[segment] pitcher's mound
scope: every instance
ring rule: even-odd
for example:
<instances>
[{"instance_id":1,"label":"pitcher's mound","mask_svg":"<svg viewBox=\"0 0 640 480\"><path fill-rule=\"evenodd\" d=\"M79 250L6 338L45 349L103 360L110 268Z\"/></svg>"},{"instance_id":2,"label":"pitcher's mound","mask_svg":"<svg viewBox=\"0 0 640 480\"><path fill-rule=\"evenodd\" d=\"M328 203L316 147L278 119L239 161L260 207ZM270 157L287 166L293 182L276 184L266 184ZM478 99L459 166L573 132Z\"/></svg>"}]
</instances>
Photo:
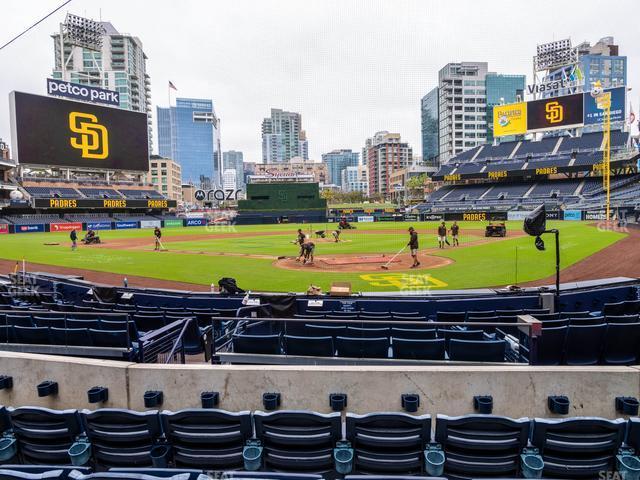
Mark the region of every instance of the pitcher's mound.
<instances>
[{"instance_id":1,"label":"pitcher's mound","mask_svg":"<svg viewBox=\"0 0 640 480\"><path fill-rule=\"evenodd\" d=\"M346 255L316 256L313 264L297 262L295 257L288 257L279 259L273 263L275 267L293 270L302 270L309 269L319 271L346 272L365 272L386 271L381 267L388 264L388 272L439 268L454 262L448 258L429 255L420 255L419 258L421 265L414 269L410 268L413 262L411 256L407 254L400 255L391 262L393 255L361 255Z\"/></svg>"}]
</instances>

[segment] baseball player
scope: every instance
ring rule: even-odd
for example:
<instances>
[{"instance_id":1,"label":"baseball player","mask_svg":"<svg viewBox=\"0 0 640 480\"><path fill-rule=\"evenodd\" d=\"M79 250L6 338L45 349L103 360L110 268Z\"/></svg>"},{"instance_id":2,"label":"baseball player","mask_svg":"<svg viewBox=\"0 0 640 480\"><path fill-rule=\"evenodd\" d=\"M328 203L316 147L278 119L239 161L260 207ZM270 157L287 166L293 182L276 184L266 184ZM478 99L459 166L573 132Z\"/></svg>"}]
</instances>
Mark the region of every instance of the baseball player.
<instances>
[{"instance_id":1,"label":"baseball player","mask_svg":"<svg viewBox=\"0 0 640 480\"><path fill-rule=\"evenodd\" d=\"M418 260L418 251L419 247L418 238L418 234L416 230L411 226L408 231L409 231L410 237L409 243L407 245L409 246L413 262L412 266L409 268L415 268L421 264Z\"/></svg>"},{"instance_id":2,"label":"baseball player","mask_svg":"<svg viewBox=\"0 0 640 480\"><path fill-rule=\"evenodd\" d=\"M161 247L161 239L162 233L159 227L155 227L154 232L155 246L154 251L159 251Z\"/></svg>"},{"instance_id":3,"label":"baseball player","mask_svg":"<svg viewBox=\"0 0 640 480\"><path fill-rule=\"evenodd\" d=\"M459 234L459 226L456 221L454 221L451 227L451 232L453 244L454 247L459 246L459 242L458 238Z\"/></svg>"},{"instance_id":4,"label":"baseball player","mask_svg":"<svg viewBox=\"0 0 640 480\"><path fill-rule=\"evenodd\" d=\"M447 230L445 222L443 221L440 226L438 226L437 232L438 236L438 240L439 248L443 249L445 244L447 241L446 234L447 236Z\"/></svg>"},{"instance_id":5,"label":"baseball player","mask_svg":"<svg viewBox=\"0 0 640 480\"><path fill-rule=\"evenodd\" d=\"M304 244L306 239L306 235L303 233L302 229L298 229L297 234L297 238L296 242L299 246L300 248L298 257L296 259L298 262L303 258L304 254Z\"/></svg>"}]
</instances>

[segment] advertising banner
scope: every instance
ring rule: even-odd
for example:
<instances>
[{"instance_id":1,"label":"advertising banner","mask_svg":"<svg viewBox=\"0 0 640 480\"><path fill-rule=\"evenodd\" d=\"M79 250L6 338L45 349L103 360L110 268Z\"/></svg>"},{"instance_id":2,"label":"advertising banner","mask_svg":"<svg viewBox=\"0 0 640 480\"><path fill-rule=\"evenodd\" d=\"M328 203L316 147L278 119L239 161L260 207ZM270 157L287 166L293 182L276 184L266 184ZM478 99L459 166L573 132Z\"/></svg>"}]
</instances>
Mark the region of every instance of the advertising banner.
<instances>
[{"instance_id":1,"label":"advertising banner","mask_svg":"<svg viewBox=\"0 0 640 480\"><path fill-rule=\"evenodd\" d=\"M444 216L444 220L449 221L495 221L507 221L507 212L490 212L475 212L453 213L446 213Z\"/></svg>"},{"instance_id":2,"label":"advertising banner","mask_svg":"<svg viewBox=\"0 0 640 480\"><path fill-rule=\"evenodd\" d=\"M524 220L529 213L531 213L531 211L508 211L507 214L507 220L512 221L517 221Z\"/></svg>"},{"instance_id":3,"label":"advertising banner","mask_svg":"<svg viewBox=\"0 0 640 480\"><path fill-rule=\"evenodd\" d=\"M511 135L518 135L525 134L527 130L527 102L520 102L507 105L495 105L493 111L493 131L495 137Z\"/></svg>"},{"instance_id":4,"label":"advertising banner","mask_svg":"<svg viewBox=\"0 0 640 480\"><path fill-rule=\"evenodd\" d=\"M182 227L183 225L183 220L181 219L166 219L168 220L164 220L164 227Z\"/></svg>"},{"instance_id":5,"label":"advertising banner","mask_svg":"<svg viewBox=\"0 0 640 480\"><path fill-rule=\"evenodd\" d=\"M358 216L357 219L358 222L374 222L374 216Z\"/></svg>"},{"instance_id":6,"label":"advertising banner","mask_svg":"<svg viewBox=\"0 0 640 480\"><path fill-rule=\"evenodd\" d=\"M423 221L442 221L443 217L443 214L431 213L422 213L421 217Z\"/></svg>"},{"instance_id":7,"label":"advertising banner","mask_svg":"<svg viewBox=\"0 0 640 480\"><path fill-rule=\"evenodd\" d=\"M136 221L120 221L114 223L115 229L119 230L120 229L133 229L138 228L138 222Z\"/></svg>"},{"instance_id":8,"label":"advertising banner","mask_svg":"<svg viewBox=\"0 0 640 480\"><path fill-rule=\"evenodd\" d=\"M13 142L12 149L19 164L118 170L149 171L148 150L148 127L146 114L123 109L100 106L92 104L17 92L11 92L10 96Z\"/></svg>"},{"instance_id":9,"label":"advertising banner","mask_svg":"<svg viewBox=\"0 0 640 480\"><path fill-rule=\"evenodd\" d=\"M15 233L25 233L40 232L44 232L45 228L44 224L33 224L31 225L16 225L15 228Z\"/></svg>"},{"instance_id":10,"label":"advertising banner","mask_svg":"<svg viewBox=\"0 0 640 480\"><path fill-rule=\"evenodd\" d=\"M50 232L69 232L75 230L82 231L82 222L75 222L73 223L50 223Z\"/></svg>"},{"instance_id":11,"label":"advertising banner","mask_svg":"<svg viewBox=\"0 0 640 480\"><path fill-rule=\"evenodd\" d=\"M589 210L584 212L584 220L590 221L594 221L596 220L598 221L607 219L606 218L606 211L602 210Z\"/></svg>"},{"instance_id":12,"label":"advertising banner","mask_svg":"<svg viewBox=\"0 0 640 480\"><path fill-rule=\"evenodd\" d=\"M582 219L582 211L580 210L565 210L564 213L563 219L566 221L581 221Z\"/></svg>"},{"instance_id":13,"label":"advertising banner","mask_svg":"<svg viewBox=\"0 0 640 480\"><path fill-rule=\"evenodd\" d=\"M159 220L143 220L139 222L140 226L140 228L150 228L161 227L161 221Z\"/></svg>"},{"instance_id":14,"label":"advertising banner","mask_svg":"<svg viewBox=\"0 0 640 480\"><path fill-rule=\"evenodd\" d=\"M419 215L417 214L404 214L404 218L403 216L404 221L418 221L419 219Z\"/></svg>"},{"instance_id":15,"label":"advertising banner","mask_svg":"<svg viewBox=\"0 0 640 480\"><path fill-rule=\"evenodd\" d=\"M560 219L560 214L559 210L546 210L546 219L549 220L556 220Z\"/></svg>"},{"instance_id":16,"label":"advertising banner","mask_svg":"<svg viewBox=\"0 0 640 480\"><path fill-rule=\"evenodd\" d=\"M204 218L189 218L185 220L185 225L186 227L195 226L203 226L207 225L207 220Z\"/></svg>"},{"instance_id":17,"label":"advertising banner","mask_svg":"<svg viewBox=\"0 0 640 480\"><path fill-rule=\"evenodd\" d=\"M111 222L106 221L104 222L87 222L87 229L96 230L111 230Z\"/></svg>"},{"instance_id":18,"label":"advertising banner","mask_svg":"<svg viewBox=\"0 0 640 480\"><path fill-rule=\"evenodd\" d=\"M610 122L622 122L626 120L625 110L625 91L626 87L617 87L619 88L605 89L604 92L611 92ZM597 109L596 99L592 97L590 93L584 93L584 124L586 125L599 124L603 122L604 116L604 110Z\"/></svg>"},{"instance_id":19,"label":"advertising banner","mask_svg":"<svg viewBox=\"0 0 640 480\"><path fill-rule=\"evenodd\" d=\"M4 223L0 223L0 234L8 234L9 232L9 225Z\"/></svg>"},{"instance_id":20,"label":"advertising banner","mask_svg":"<svg viewBox=\"0 0 640 480\"><path fill-rule=\"evenodd\" d=\"M583 93L563 96L533 101L527 103L527 131L534 131L563 129L580 126L584 123L584 108Z\"/></svg>"},{"instance_id":21,"label":"advertising banner","mask_svg":"<svg viewBox=\"0 0 640 480\"><path fill-rule=\"evenodd\" d=\"M55 79L47 78L47 94L54 96L58 96L86 102L107 104L108 105L119 107L120 103L119 92L104 89L92 86L73 83Z\"/></svg>"},{"instance_id":22,"label":"advertising banner","mask_svg":"<svg viewBox=\"0 0 640 480\"><path fill-rule=\"evenodd\" d=\"M148 209L160 209L175 208L177 204L176 200L156 199L74 199L52 198L37 198L33 200L33 208L63 209L68 210L91 208L112 209L143 208Z\"/></svg>"}]
</instances>

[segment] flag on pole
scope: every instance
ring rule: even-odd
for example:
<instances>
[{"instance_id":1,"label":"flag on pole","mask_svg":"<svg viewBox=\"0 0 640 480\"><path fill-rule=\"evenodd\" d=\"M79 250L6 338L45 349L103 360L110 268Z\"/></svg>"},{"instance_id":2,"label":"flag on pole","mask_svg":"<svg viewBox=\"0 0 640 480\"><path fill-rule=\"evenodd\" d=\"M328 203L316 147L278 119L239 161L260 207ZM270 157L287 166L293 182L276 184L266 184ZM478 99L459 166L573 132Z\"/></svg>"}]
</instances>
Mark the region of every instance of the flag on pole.
<instances>
[{"instance_id":1,"label":"flag on pole","mask_svg":"<svg viewBox=\"0 0 640 480\"><path fill-rule=\"evenodd\" d=\"M630 109L630 112L628 121L629 125L633 125L635 123L636 117L634 110L633 112L633 107L631 101L629 105Z\"/></svg>"},{"instance_id":2,"label":"flag on pole","mask_svg":"<svg viewBox=\"0 0 640 480\"><path fill-rule=\"evenodd\" d=\"M174 89L173 90L177 91L177 89L174 84L170 81L168 83L170 89Z\"/></svg>"}]
</instances>

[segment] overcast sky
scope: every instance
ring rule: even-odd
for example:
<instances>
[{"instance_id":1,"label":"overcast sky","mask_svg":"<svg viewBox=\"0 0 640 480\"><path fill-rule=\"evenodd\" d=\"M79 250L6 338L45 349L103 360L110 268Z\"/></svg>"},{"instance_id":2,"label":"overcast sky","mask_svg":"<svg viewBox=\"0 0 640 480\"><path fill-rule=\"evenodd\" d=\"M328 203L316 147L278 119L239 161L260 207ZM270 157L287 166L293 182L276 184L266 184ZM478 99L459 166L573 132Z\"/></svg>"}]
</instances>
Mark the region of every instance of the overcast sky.
<instances>
[{"instance_id":1,"label":"overcast sky","mask_svg":"<svg viewBox=\"0 0 640 480\"><path fill-rule=\"evenodd\" d=\"M76 0L0 52L0 138L10 141L8 95L13 90L45 94L45 77L50 76L53 65L53 42L49 35L57 31L66 12L111 22L121 32L139 36L148 57L147 70L151 77L153 107L168 104L167 84L170 79L178 89L177 96L212 99L222 123L222 150L242 150L246 161L261 161L260 123L272 107L300 112L309 141L310 157L319 160L322 153L341 147L360 151L366 138L381 130L397 131L420 154L420 98L437 84L437 72L446 62L487 61L492 72L531 75L531 64L536 44L571 37L574 44L613 35L623 55L628 55L628 83L633 88L630 97L637 115L640 90L640 45L638 31L638 0L579 1L537 0L211 0ZM61 0L3 0L0 45L60 4Z\"/></svg>"}]
</instances>

